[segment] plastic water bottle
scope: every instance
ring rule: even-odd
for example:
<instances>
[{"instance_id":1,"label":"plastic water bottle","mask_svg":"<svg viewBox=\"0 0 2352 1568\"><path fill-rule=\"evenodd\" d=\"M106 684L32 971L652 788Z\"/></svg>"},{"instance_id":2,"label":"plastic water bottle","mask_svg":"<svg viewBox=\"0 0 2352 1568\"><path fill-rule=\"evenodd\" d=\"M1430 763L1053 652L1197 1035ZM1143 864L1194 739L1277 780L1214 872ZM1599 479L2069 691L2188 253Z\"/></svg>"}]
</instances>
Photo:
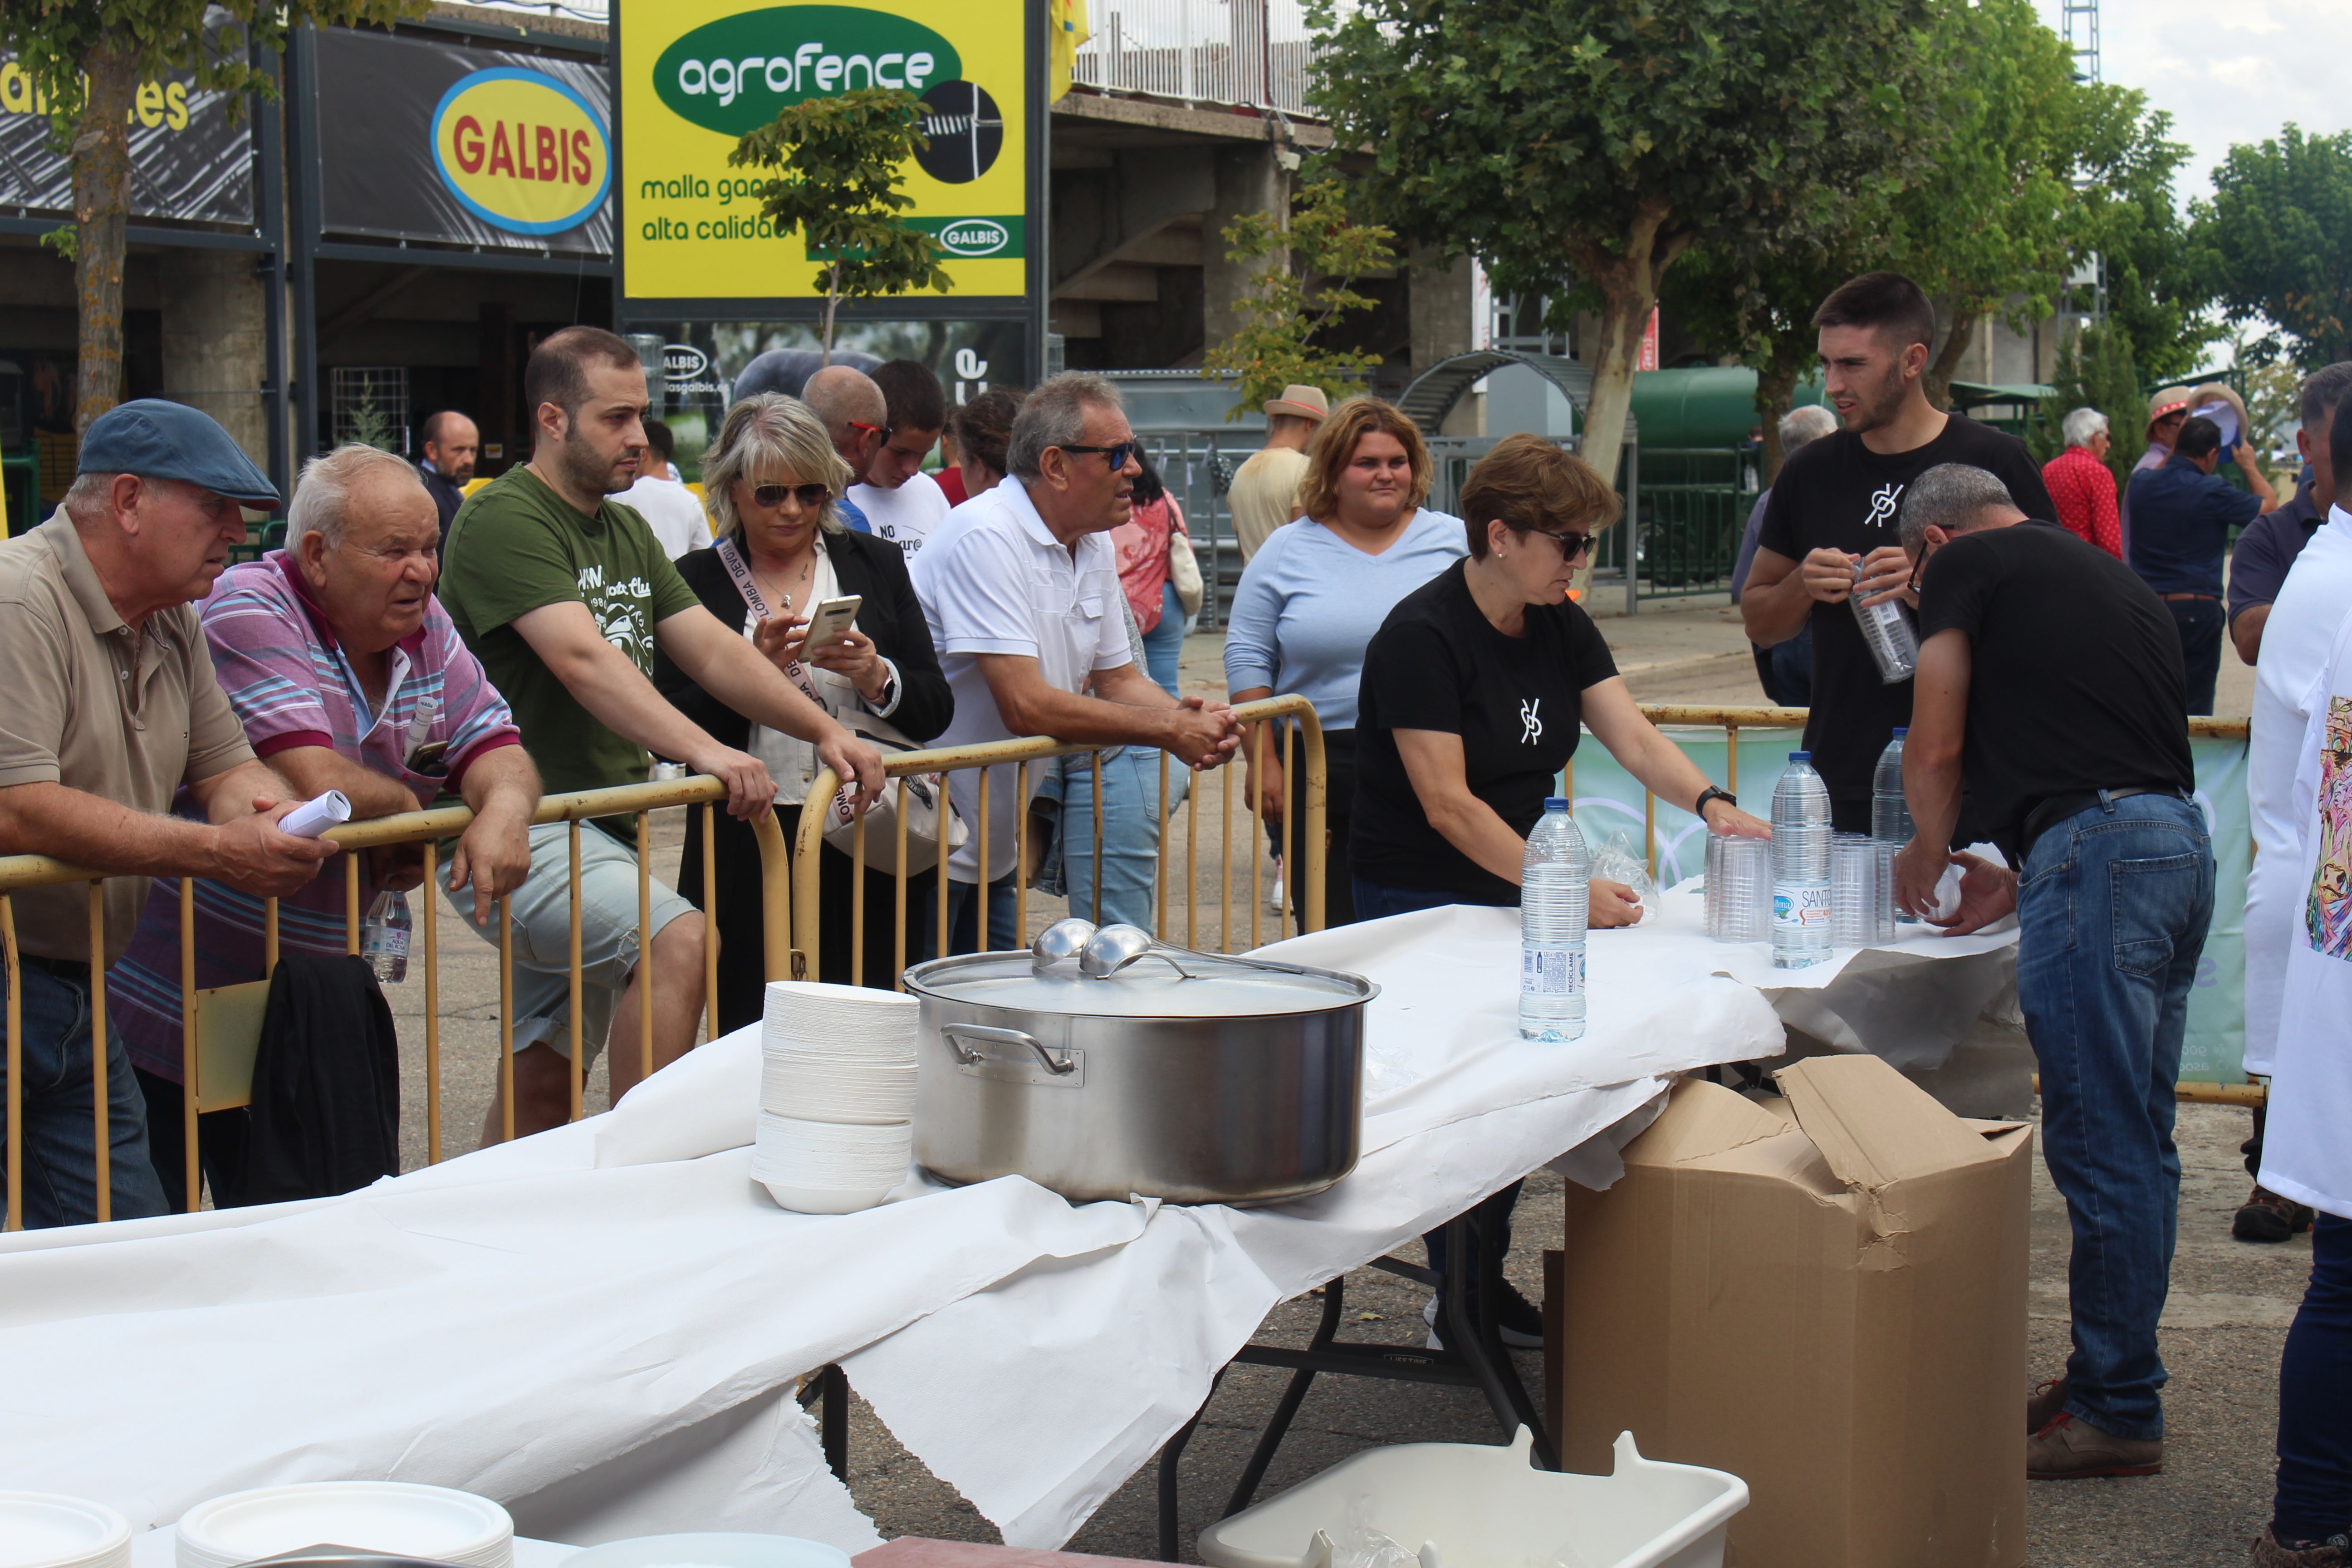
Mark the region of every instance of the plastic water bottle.
<instances>
[{"instance_id":1,"label":"plastic water bottle","mask_svg":"<svg viewBox=\"0 0 2352 1568\"><path fill-rule=\"evenodd\" d=\"M1873 820L1872 837L1882 844L1907 846L1916 832L1904 790L1902 763L1906 729L1897 727L1876 763L1874 779ZM1895 915L1898 923L1918 924L1918 919L1896 907Z\"/></svg>"},{"instance_id":2,"label":"plastic water bottle","mask_svg":"<svg viewBox=\"0 0 2352 1568\"><path fill-rule=\"evenodd\" d=\"M1582 1037L1586 1024L1586 939L1589 913L1590 860L1585 842L1571 815L1568 798L1548 797L1544 815L1528 837L1524 852L1521 905L1523 953L1519 1006L1519 1034L1524 1040L1566 1041Z\"/></svg>"},{"instance_id":3,"label":"plastic water bottle","mask_svg":"<svg viewBox=\"0 0 2352 1568\"><path fill-rule=\"evenodd\" d=\"M361 934L361 956L369 963L380 984L398 984L405 979L413 927L410 910L404 893L388 890L379 893L367 912Z\"/></svg>"},{"instance_id":4,"label":"plastic water bottle","mask_svg":"<svg viewBox=\"0 0 2352 1568\"><path fill-rule=\"evenodd\" d=\"M1863 605L1863 596L1857 593L1848 599L1885 684L1895 684L1914 679L1919 645L1917 637L1900 599L1890 599L1867 608ZM1860 563L1853 565L1853 580L1858 585L1864 575Z\"/></svg>"},{"instance_id":5,"label":"plastic water bottle","mask_svg":"<svg viewBox=\"0 0 2352 1568\"><path fill-rule=\"evenodd\" d=\"M1811 765L1809 752L1795 752L1775 788L1772 803L1773 910L1772 952L1776 968L1802 968L1824 962L1832 955L1832 923L1830 858L1832 834L1831 804L1822 780Z\"/></svg>"}]
</instances>

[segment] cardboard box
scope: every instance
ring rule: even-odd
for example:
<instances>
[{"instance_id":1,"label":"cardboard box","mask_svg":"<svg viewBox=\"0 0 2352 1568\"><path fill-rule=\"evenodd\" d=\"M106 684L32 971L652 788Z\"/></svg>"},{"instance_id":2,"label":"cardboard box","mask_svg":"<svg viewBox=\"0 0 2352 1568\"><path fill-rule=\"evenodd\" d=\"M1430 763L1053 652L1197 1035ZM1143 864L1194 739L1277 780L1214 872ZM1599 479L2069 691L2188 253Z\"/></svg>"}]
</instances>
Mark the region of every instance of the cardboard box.
<instances>
[{"instance_id":1,"label":"cardboard box","mask_svg":"<svg viewBox=\"0 0 2352 1568\"><path fill-rule=\"evenodd\" d=\"M2030 1128L1959 1120L1875 1057L1808 1059L1776 1075L1786 1100L1769 1107L1699 1079L1680 1082L1661 1118L1624 1151L1625 1176L1604 1194L1570 1185L1561 1287L1557 1435L1564 1468L1605 1473L1615 1435L1630 1429L1646 1457L1726 1469L1748 1482L1753 1503L1731 1523L1729 1563L1740 1568L2011 1568L2022 1563Z\"/></svg>"}]
</instances>

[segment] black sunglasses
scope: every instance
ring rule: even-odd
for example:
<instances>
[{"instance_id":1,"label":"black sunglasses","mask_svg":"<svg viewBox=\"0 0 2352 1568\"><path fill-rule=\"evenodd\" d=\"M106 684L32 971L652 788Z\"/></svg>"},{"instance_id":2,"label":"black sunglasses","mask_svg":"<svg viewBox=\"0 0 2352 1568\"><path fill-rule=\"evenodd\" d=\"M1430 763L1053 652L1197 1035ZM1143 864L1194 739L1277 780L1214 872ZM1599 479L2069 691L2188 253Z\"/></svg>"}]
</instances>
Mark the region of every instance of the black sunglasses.
<instances>
[{"instance_id":1,"label":"black sunglasses","mask_svg":"<svg viewBox=\"0 0 2352 1568\"><path fill-rule=\"evenodd\" d=\"M1132 458L1139 446L1134 440L1108 446L1070 445L1057 448L1067 453L1100 453L1106 455L1108 468L1114 472L1121 471Z\"/></svg>"},{"instance_id":2,"label":"black sunglasses","mask_svg":"<svg viewBox=\"0 0 2352 1568\"><path fill-rule=\"evenodd\" d=\"M752 499L762 510L771 510L780 507L788 495L795 498L803 510L815 510L824 505L832 496L829 488L822 483L808 483L796 486L775 484L758 485L752 489Z\"/></svg>"},{"instance_id":3,"label":"black sunglasses","mask_svg":"<svg viewBox=\"0 0 2352 1568\"><path fill-rule=\"evenodd\" d=\"M1551 541L1560 549L1563 562L1574 561L1592 547L1595 536L1588 532L1557 532L1541 530L1530 530L1529 531Z\"/></svg>"}]
</instances>

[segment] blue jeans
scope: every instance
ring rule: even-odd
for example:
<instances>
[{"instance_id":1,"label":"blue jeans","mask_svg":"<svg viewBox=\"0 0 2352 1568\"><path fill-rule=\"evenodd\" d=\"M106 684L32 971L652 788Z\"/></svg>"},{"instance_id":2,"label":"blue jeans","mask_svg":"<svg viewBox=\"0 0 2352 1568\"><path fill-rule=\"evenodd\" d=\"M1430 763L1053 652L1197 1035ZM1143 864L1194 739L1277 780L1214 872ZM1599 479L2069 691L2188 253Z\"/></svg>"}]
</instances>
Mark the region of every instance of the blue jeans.
<instances>
[{"instance_id":1,"label":"blue jeans","mask_svg":"<svg viewBox=\"0 0 2352 1568\"><path fill-rule=\"evenodd\" d=\"M2189 715L2210 715L2213 712L2225 624L2223 605L2217 598L2166 602L2165 606L2174 619L2182 647Z\"/></svg>"},{"instance_id":2,"label":"blue jeans","mask_svg":"<svg viewBox=\"0 0 2352 1568\"><path fill-rule=\"evenodd\" d=\"M2280 1540L2320 1540L2352 1528L2352 1219L2321 1213L2313 1228L2313 1270L2307 1291L2287 1336L2282 1363L2274 1532Z\"/></svg>"},{"instance_id":3,"label":"blue jeans","mask_svg":"<svg viewBox=\"0 0 2352 1568\"><path fill-rule=\"evenodd\" d=\"M1171 697L1179 696L1179 658L1183 638L1184 615L1173 583L1163 584L1161 615L1153 630L1142 637L1147 674Z\"/></svg>"},{"instance_id":4,"label":"blue jeans","mask_svg":"<svg viewBox=\"0 0 2352 1568\"><path fill-rule=\"evenodd\" d=\"M1368 881L1358 876L1351 881L1355 920L1367 921L1449 906L1463 901L1457 895L1444 890L1393 888Z\"/></svg>"},{"instance_id":5,"label":"blue jeans","mask_svg":"<svg viewBox=\"0 0 2352 1568\"><path fill-rule=\"evenodd\" d=\"M989 886L987 951L1011 951L1027 947L1016 920L1018 871L1010 871ZM978 884L950 879L949 886L950 952L962 955L982 951L977 942L980 902ZM935 926L926 923L927 947L937 939Z\"/></svg>"},{"instance_id":6,"label":"blue jeans","mask_svg":"<svg viewBox=\"0 0 2352 1568\"><path fill-rule=\"evenodd\" d=\"M1102 912L1094 910L1094 768L1087 756L1071 756L1062 780L1062 809L1059 850L1071 914L1100 924L1125 923L1155 930L1159 836L1160 755L1157 749L1129 746L1102 762L1103 816ZM1171 809L1181 803L1189 769L1171 762Z\"/></svg>"},{"instance_id":7,"label":"blue jeans","mask_svg":"<svg viewBox=\"0 0 2352 1568\"><path fill-rule=\"evenodd\" d=\"M2095 805L2051 827L2032 847L2019 881L2018 991L2029 1037L2041 1065L2043 1153L2054 1184L2067 1203L2074 1240L2070 1270L2074 1351L2067 1365L2067 1412L2108 1434L2141 1441L2162 1437L2161 1388L2167 1379L2156 1339L2174 1250L2180 1164L2172 1137L2187 1002L2211 916L2215 867L2203 818L2194 805L2172 795L2144 795Z\"/></svg>"},{"instance_id":8,"label":"blue jeans","mask_svg":"<svg viewBox=\"0 0 2352 1568\"><path fill-rule=\"evenodd\" d=\"M23 1223L27 1229L90 1222L97 1218L89 994L87 984L53 973L29 961L22 967ZM169 1211L150 1155L144 1103L121 1037L110 1025L106 1044L111 1219L151 1217ZM5 1057L0 1057L0 1091L5 1091ZM0 1143L5 1143L5 1123L0 1123Z\"/></svg>"}]
</instances>

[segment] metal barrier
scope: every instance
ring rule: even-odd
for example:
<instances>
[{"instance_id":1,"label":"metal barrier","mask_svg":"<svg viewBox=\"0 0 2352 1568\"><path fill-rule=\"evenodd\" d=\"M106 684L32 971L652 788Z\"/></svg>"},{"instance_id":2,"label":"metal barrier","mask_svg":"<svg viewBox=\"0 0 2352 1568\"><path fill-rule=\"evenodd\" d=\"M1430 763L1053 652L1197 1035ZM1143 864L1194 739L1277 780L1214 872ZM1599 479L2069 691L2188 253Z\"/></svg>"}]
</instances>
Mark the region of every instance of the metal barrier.
<instances>
[{"instance_id":1,"label":"metal barrier","mask_svg":"<svg viewBox=\"0 0 2352 1568\"><path fill-rule=\"evenodd\" d=\"M6 1229L23 1224L22 965L12 893L28 887L88 882L92 956L90 999L97 1219L110 1219L110 1145L107 1087L104 876L42 857L0 858L0 945L5 945L6 984ZM179 879L185 1179L189 1211L202 1203L198 1115L249 1103L253 1055L268 980L200 992L195 980L194 878ZM727 791L716 779L693 779L546 796L533 824L570 823L570 1110L578 1118L583 1096L582 919L579 879L583 822L633 816L636 829L640 931L651 921L650 811L683 805L702 809L705 887L712 885L712 819ZM425 879L421 919L428 1159L442 1158L436 897L437 842L471 824L471 809L455 806L350 823L325 835L344 850L346 952L361 952L361 849L389 845L422 844ZM792 929L785 843L772 813L753 818L765 873L765 968L772 976L788 972ZM499 1091L503 1136L514 1136L511 900L499 904ZM718 938L715 924L706 924L704 985L705 1031L715 1036ZM652 1072L652 986L639 986L640 1077ZM278 900L264 900L264 973L275 970L278 955Z\"/></svg>"},{"instance_id":2,"label":"metal barrier","mask_svg":"<svg viewBox=\"0 0 2352 1568\"><path fill-rule=\"evenodd\" d=\"M895 911L898 940L890 973L903 986L908 890L906 844L908 776L980 770L972 844L982 873L977 931L988 931L992 770L1010 763L1015 771L1014 919L1024 938L1028 921L1030 765L1036 762L1076 754L1093 757L1093 910L1101 911L1102 824L1101 752L1115 747L1069 744L1038 738L890 755L885 772L898 781ZM1294 735L1303 767L1297 858L1292 855L1294 825L1286 811L1281 832L1283 874L1297 895L1301 931L1323 929L1327 784L1322 731L1310 703L1289 695L1238 705L1234 713L1249 727L1245 742L1255 764L1277 742L1286 780L1292 776ZM1236 952L1233 841L1237 765L1229 764L1212 774L1196 774L1184 804L1183 946L1200 946L1199 871L1201 784L1211 776L1220 781L1220 888L1215 937L1220 952ZM843 786L837 775L824 769L811 784L793 854L793 898L800 942L791 958L794 977L814 977L820 971L821 848L824 824ZM1158 868L1151 928L1155 935L1170 938L1171 883L1175 877L1171 756L1159 752ZM1247 807L1250 865L1248 949L1266 940L1264 928L1264 798L1254 795ZM863 817L852 831L852 983L864 984L868 955L865 952L866 834ZM937 952L949 951L948 878L937 878ZM1285 898L1276 921L1276 939L1291 935L1291 899Z\"/></svg>"},{"instance_id":3,"label":"metal barrier","mask_svg":"<svg viewBox=\"0 0 2352 1568\"><path fill-rule=\"evenodd\" d=\"M1292 0L1110 0L1092 12L1092 36L1076 49L1072 80L1108 90L1139 92L1191 103L1215 103L1281 110L1293 115L1308 112L1307 95L1321 46L1308 29L1304 6Z\"/></svg>"}]
</instances>

